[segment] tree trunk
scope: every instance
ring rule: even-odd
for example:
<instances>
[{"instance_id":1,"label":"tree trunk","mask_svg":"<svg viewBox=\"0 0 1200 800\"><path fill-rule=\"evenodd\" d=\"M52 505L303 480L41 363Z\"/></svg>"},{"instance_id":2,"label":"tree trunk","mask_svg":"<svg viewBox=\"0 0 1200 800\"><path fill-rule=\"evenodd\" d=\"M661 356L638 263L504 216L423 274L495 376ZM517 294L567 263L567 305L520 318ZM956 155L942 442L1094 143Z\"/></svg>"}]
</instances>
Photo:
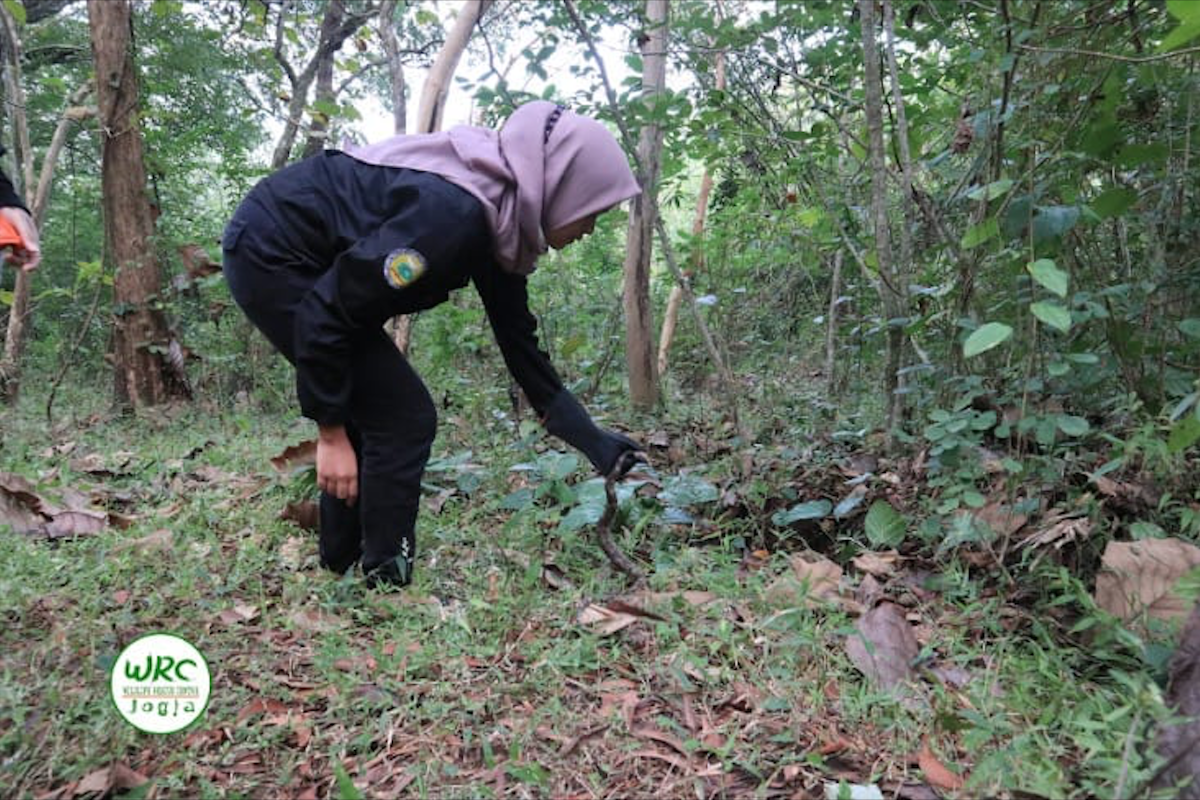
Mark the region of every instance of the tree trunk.
<instances>
[{"instance_id":1,"label":"tree trunk","mask_svg":"<svg viewBox=\"0 0 1200 800\"><path fill-rule=\"evenodd\" d=\"M704 256L702 244L707 208L713 184L712 171L706 167L702 179L698 195L692 231L694 247L691 261L692 273L696 275L704 266ZM657 370L660 377L665 373L668 365L669 351L672 345L678 318L680 304L683 297L683 288L677 284L671 288L666 308L660 336L657 360ZM715 58L715 90L724 91L726 87L724 51L717 51Z\"/></svg>"},{"instance_id":2,"label":"tree trunk","mask_svg":"<svg viewBox=\"0 0 1200 800\"><path fill-rule=\"evenodd\" d=\"M415 133L426 133L436 131L440 129L451 80L475 27L494 0L466 0L459 10L453 27L430 69L423 87L415 128Z\"/></svg>"},{"instance_id":3,"label":"tree trunk","mask_svg":"<svg viewBox=\"0 0 1200 800\"><path fill-rule=\"evenodd\" d=\"M17 170L12 177L15 187L25 195L26 202L31 205L31 199L27 194L33 185L33 161L25 111L26 105L21 76L21 45L14 20L6 7L0 7L0 25L3 33L4 65L4 87L11 104L14 153ZM9 309L4 351L0 366L0 397L14 403L19 393L20 362L24 344L33 274L16 270L13 301Z\"/></svg>"},{"instance_id":4,"label":"tree trunk","mask_svg":"<svg viewBox=\"0 0 1200 800\"><path fill-rule=\"evenodd\" d=\"M837 389L836 372L836 350L837 336L838 302L841 291L841 274L844 257L844 249L839 247L834 255L827 318L825 371L827 398L834 398Z\"/></svg>"},{"instance_id":5,"label":"tree trunk","mask_svg":"<svg viewBox=\"0 0 1200 800\"><path fill-rule=\"evenodd\" d=\"M900 311L905 311L908 277L912 272L914 261L912 234L916 219L916 210L914 206L914 173L910 147L905 105L902 93L895 50L895 36L894 5L892 0L883 0L882 6L886 41L886 52L896 124L895 135L901 170L902 201L904 216L900 232L900 263L894 266L895 281L893 287L899 295ZM905 395L901 390L892 393L888 414L890 427L898 423L903 417ZM903 389L903 380L899 371L903 365L903 350L904 342L902 337L901 344L900 362L896 366L896 389ZM889 348L893 328L889 325Z\"/></svg>"},{"instance_id":6,"label":"tree trunk","mask_svg":"<svg viewBox=\"0 0 1200 800\"><path fill-rule=\"evenodd\" d=\"M624 309L626 320L626 356L629 379L630 399L635 408L649 409L658 402L658 381L653 343L653 324L650 303L650 271L655 220L657 213L656 197L663 133L660 126L653 124L643 127L638 145L639 177L643 192L632 201L624 269ZM643 94L650 101L665 88L668 0L646 0L646 26L641 43L643 62Z\"/></svg>"},{"instance_id":7,"label":"tree trunk","mask_svg":"<svg viewBox=\"0 0 1200 800\"><path fill-rule=\"evenodd\" d=\"M147 194L142 142L138 121L138 84L132 51L132 24L130 0L88 0L88 14L96 77L96 91L102 146L101 179L106 252L115 268L113 353L114 359L114 400L119 407L153 406L171 399L187 397L186 386L169 364L170 335L164 315L155 306L161 291L161 270L153 252L154 216Z\"/></svg>"},{"instance_id":8,"label":"tree trunk","mask_svg":"<svg viewBox=\"0 0 1200 800\"><path fill-rule=\"evenodd\" d=\"M393 118L393 132L401 136L407 132L406 114L406 89L403 66L398 39L396 35L394 18L398 0L384 0L380 7L379 18L379 33L387 61L390 83L390 96Z\"/></svg>"},{"instance_id":9,"label":"tree trunk","mask_svg":"<svg viewBox=\"0 0 1200 800\"><path fill-rule=\"evenodd\" d=\"M872 183L872 215L884 318L887 332L887 350L884 381L884 400L887 416L885 423L886 441L889 448L892 443L893 429L897 422L895 397L903 347L903 329L891 323L903 315L902 290L895 275L887 208L887 185L888 175L884 144L880 58L876 37L875 0L859 0L865 73L864 93Z\"/></svg>"},{"instance_id":10,"label":"tree trunk","mask_svg":"<svg viewBox=\"0 0 1200 800\"><path fill-rule=\"evenodd\" d=\"M335 49L318 47L318 51L314 58L316 65L315 73L316 83L314 101L319 102L331 103L335 102L335 93L333 83ZM329 123L328 117L324 111L318 108L312 115L312 119L302 154L303 159L315 155L323 150L327 142ZM343 0L331 0L326 7L319 34L319 42L329 42L343 22L345 12Z\"/></svg>"},{"instance_id":11,"label":"tree trunk","mask_svg":"<svg viewBox=\"0 0 1200 800\"><path fill-rule=\"evenodd\" d=\"M71 122L88 118L95 110L78 106L91 89L86 85L72 94L67 107L57 125L49 148L43 159L41 172L34 190L34 159L29 137L21 70L21 46L15 23L7 9L0 5L0 25L3 35L3 50L8 60L4 72L6 94L12 99L14 139L18 144L18 171L15 177L37 227L41 227L48 204L54 168L69 131ZM21 368L29 314L33 274L17 270L12 304L9 310L3 353L0 357L0 398L13 403L19 394Z\"/></svg>"},{"instance_id":12,"label":"tree trunk","mask_svg":"<svg viewBox=\"0 0 1200 800\"><path fill-rule=\"evenodd\" d=\"M326 5L317 45L312 55L302 70L298 74L285 56L283 46L288 11L295 5L290 2L280 3L275 31L274 57L287 77L291 91L284 128L274 149L272 159L272 169L277 170L286 165L291 157L292 151L308 101L308 95L320 66L327 63L331 70L333 56L350 36L369 19L369 15L361 14L346 15L344 0L333 0Z\"/></svg>"},{"instance_id":13,"label":"tree trunk","mask_svg":"<svg viewBox=\"0 0 1200 800\"><path fill-rule=\"evenodd\" d=\"M475 27L494 0L466 0L459 11L452 29L431 67L424 84L414 132L419 134L435 132L440 128L451 79ZM394 319L393 338L398 350L407 355L410 349L414 315L404 315ZM397 90L393 84L393 98ZM398 57L394 60L399 63Z\"/></svg>"}]
</instances>

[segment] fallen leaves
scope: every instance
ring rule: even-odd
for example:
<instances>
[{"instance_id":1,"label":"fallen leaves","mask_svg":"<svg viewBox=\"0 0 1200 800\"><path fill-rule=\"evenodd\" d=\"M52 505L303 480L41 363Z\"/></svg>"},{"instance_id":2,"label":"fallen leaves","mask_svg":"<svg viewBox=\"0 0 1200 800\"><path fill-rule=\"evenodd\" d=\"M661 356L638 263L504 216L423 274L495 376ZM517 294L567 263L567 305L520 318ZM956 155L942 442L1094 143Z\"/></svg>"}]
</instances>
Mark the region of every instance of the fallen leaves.
<instances>
[{"instance_id":1,"label":"fallen leaves","mask_svg":"<svg viewBox=\"0 0 1200 800\"><path fill-rule=\"evenodd\" d=\"M122 762L115 762L108 766L90 773L78 782L72 793L76 797L87 795L108 796L115 791L127 791L146 784L149 779L145 776L132 769Z\"/></svg>"},{"instance_id":2,"label":"fallen leaves","mask_svg":"<svg viewBox=\"0 0 1200 800\"><path fill-rule=\"evenodd\" d=\"M1191 604L1176 595L1173 590L1180 578L1192 568L1200 564L1200 548L1175 538L1123 542L1109 541L1102 558L1102 567L1096 578L1095 599L1098 606L1127 622L1144 613L1151 618L1161 620L1183 619L1191 609Z\"/></svg>"},{"instance_id":3,"label":"fallen leaves","mask_svg":"<svg viewBox=\"0 0 1200 800\"><path fill-rule=\"evenodd\" d=\"M281 473L286 473L303 466L315 464L317 443L315 439L311 439L287 447L280 453L270 459L272 466Z\"/></svg>"},{"instance_id":4,"label":"fallen leaves","mask_svg":"<svg viewBox=\"0 0 1200 800\"><path fill-rule=\"evenodd\" d=\"M278 516L282 520L292 522L302 529L311 532L317 532L319 528L319 505L315 502L308 499L296 502L288 503Z\"/></svg>"},{"instance_id":5,"label":"fallen leaves","mask_svg":"<svg viewBox=\"0 0 1200 800\"><path fill-rule=\"evenodd\" d=\"M913 662L920 650L920 646L902 608L893 603L883 602L862 616L855 625L859 635L851 635L846 642L846 650L852 662L863 674L883 688L894 692L914 676Z\"/></svg>"},{"instance_id":6,"label":"fallen leaves","mask_svg":"<svg viewBox=\"0 0 1200 800\"><path fill-rule=\"evenodd\" d=\"M42 535L51 539L57 539L98 533L109 524L109 515L106 511L91 508L87 497L76 491L63 490L63 507L39 493L27 479L12 473L0 472L0 525L8 525L16 533Z\"/></svg>"},{"instance_id":7,"label":"fallen leaves","mask_svg":"<svg viewBox=\"0 0 1200 800\"><path fill-rule=\"evenodd\" d=\"M964 782L962 777L949 769L935 756L926 739L922 745L917 757L918 765L930 785L936 788L951 791L957 791L963 788Z\"/></svg>"},{"instance_id":8,"label":"fallen leaves","mask_svg":"<svg viewBox=\"0 0 1200 800\"><path fill-rule=\"evenodd\" d=\"M809 606L820 606L824 601L838 601L843 572L841 567L829 559L814 553L798 553L792 555L790 561L792 572L782 576L766 589L766 599L774 605L795 605L803 599Z\"/></svg>"}]
</instances>

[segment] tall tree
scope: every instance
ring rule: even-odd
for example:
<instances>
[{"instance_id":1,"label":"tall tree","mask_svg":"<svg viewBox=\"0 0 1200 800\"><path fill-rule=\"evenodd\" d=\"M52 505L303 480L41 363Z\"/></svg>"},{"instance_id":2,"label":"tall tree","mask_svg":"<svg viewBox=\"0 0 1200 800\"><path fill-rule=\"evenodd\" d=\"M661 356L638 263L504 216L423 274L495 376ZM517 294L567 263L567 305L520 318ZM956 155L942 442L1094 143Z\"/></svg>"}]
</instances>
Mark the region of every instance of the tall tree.
<instances>
[{"instance_id":1,"label":"tall tree","mask_svg":"<svg viewBox=\"0 0 1200 800\"><path fill-rule=\"evenodd\" d=\"M325 91L327 101L333 99L332 81L334 56L348 38L378 13L373 6L353 13L347 13L344 0L332 0L325 5L317 43L303 67L296 69L285 50L288 26L296 9L295 0L284 0L278 7L275 23L273 55L288 81L289 89L286 119L273 153L271 165L273 169L282 168L290 159L305 111L309 106L309 94L320 71L327 79ZM319 108L313 124L323 133L328 121L320 119L322 113ZM323 144L323 135L318 144Z\"/></svg>"},{"instance_id":2,"label":"tall tree","mask_svg":"<svg viewBox=\"0 0 1200 800\"><path fill-rule=\"evenodd\" d=\"M697 196L692 228L693 246L691 258L691 270L694 274L704 267L704 251L702 243L707 211L713 185L713 177L711 168L705 166ZM683 287L678 283L672 287L664 313L656 366L660 377L667 369L669 352L673 342L680 307L683 297ZM718 49L715 54L715 82L714 89L718 92L724 92L726 87L725 54L723 50ZM721 4L717 4L718 15L721 15Z\"/></svg>"},{"instance_id":3,"label":"tall tree","mask_svg":"<svg viewBox=\"0 0 1200 800\"><path fill-rule=\"evenodd\" d=\"M643 192L632 201L624 267L624 308L626 320L626 357L629 380L630 399L635 407L646 409L658 402L658 379L654 348L654 332L650 300L650 270L657 209L657 183L660 170L663 129L657 122L650 122L642 127L638 147L639 181ZM645 13L646 30L641 34L640 45L643 64L642 88L646 105L653 108L655 99L665 88L668 22L668 0L646 0Z\"/></svg>"},{"instance_id":4,"label":"tall tree","mask_svg":"<svg viewBox=\"0 0 1200 800\"><path fill-rule=\"evenodd\" d=\"M881 70L877 34L876 0L860 0L859 4L864 62L864 92L872 191L871 204L875 251L882 290L882 301L887 328L887 355L885 365L884 396L887 411L886 428L889 440L898 420L899 398L897 392L904 338L903 328L895 323L903 316L903 288L895 272L889 223L887 186L889 176L885 153Z\"/></svg>"},{"instance_id":5,"label":"tall tree","mask_svg":"<svg viewBox=\"0 0 1200 800\"><path fill-rule=\"evenodd\" d=\"M101 174L106 253L115 268L112 354L114 358L114 399L119 406L149 406L188 396L187 385L177 367L168 357L171 341L165 316L157 305L162 286L160 265L152 247L156 218L147 193L142 137L139 126L139 82L133 56L132 13L130 0L89 0L87 8L96 79L96 94L102 147Z\"/></svg>"}]
</instances>

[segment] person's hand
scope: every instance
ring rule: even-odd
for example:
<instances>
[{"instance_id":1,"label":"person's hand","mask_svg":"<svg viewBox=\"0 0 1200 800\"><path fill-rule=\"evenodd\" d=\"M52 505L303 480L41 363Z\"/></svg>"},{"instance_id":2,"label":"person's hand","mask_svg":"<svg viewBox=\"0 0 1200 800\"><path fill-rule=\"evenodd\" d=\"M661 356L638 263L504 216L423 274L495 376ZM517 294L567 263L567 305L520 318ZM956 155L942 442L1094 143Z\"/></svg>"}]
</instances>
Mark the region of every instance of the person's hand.
<instances>
[{"instance_id":1,"label":"person's hand","mask_svg":"<svg viewBox=\"0 0 1200 800\"><path fill-rule=\"evenodd\" d=\"M357 456L343 426L321 426L317 442L316 466L318 489L353 506L358 496L358 481Z\"/></svg>"},{"instance_id":2,"label":"person's hand","mask_svg":"<svg viewBox=\"0 0 1200 800\"><path fill-rule=\"evenodd\" d=\"M597 456L595 465L599 473L607 479L618 480L624 477L636 464L645 462L646 458L642 447L634 440L618 432L600 429L599 442L595 445Z\"/></svg>"},{"instance_id":3,"label":"person's hand","mask_svg":"<svg viewBox=\"0 0 1200 800\"><path fill-rule=\"evenodd\" d=\"M15 247L8 260L17 266L23 271L29 272L37 268L41 260L40 241L38 231L30 214L20 207L0 207L0 215L14 227L23 240L23 246Z\"/></svg>"}]
</instances>

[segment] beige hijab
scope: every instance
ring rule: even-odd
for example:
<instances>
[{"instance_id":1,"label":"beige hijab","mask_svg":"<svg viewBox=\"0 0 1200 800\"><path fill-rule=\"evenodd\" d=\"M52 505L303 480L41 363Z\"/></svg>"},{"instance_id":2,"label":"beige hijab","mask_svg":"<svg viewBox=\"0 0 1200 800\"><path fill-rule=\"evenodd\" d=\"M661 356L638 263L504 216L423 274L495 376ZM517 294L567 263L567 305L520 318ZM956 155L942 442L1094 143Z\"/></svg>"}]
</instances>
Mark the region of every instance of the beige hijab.
<instances>
[{"instance_id":1,"label":"beige hijab","mask_svg":"<svg viewBox=\"0 0 1200 800\"><path fill-rule=\"evenodd\" d=\"M396 136L372 145L345 147L346 154L366 163L407 168L434 173L471 193L483 204L493 239L493 252L503 270L525 275L535 270L537 258L547 250L544 233L608 209L641 192L621 148L603 124L545 101L535 101L517 108L499 131L462 125L441 133Z\"/></svg>"}]
</instances>

